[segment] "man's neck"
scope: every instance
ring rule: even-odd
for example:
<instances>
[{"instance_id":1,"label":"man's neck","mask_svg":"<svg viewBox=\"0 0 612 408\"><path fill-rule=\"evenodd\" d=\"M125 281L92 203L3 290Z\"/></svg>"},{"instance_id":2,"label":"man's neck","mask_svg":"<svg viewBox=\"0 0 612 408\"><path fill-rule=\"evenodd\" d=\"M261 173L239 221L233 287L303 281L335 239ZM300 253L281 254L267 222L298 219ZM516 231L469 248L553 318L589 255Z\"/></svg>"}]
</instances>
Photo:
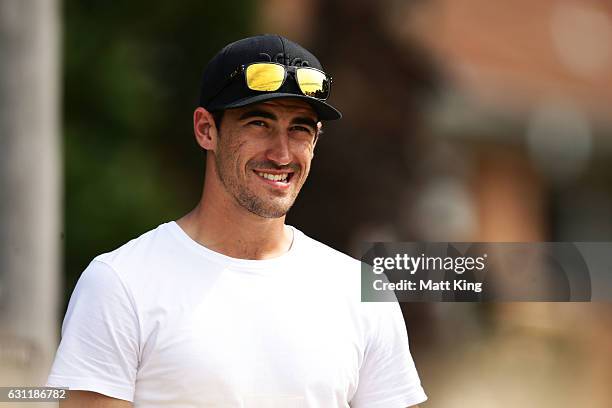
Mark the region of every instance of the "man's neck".
<instances>
[{"instance_id":1,"label":"man's neck","mask_svg":"<svg viewBox=\"0 0 612 408\"><path fill-rule=\"evenodd\" d=\"M214 251L231 257L243 259L267 259L277 257L288 251L293 239L292 231L284 226L285 217L271 219L260 217L247 211L234 202L225 202L206 200L204 196L199 204L189 213L177 220L178 225L195 241Z\"/></svg>"}]
</instances>

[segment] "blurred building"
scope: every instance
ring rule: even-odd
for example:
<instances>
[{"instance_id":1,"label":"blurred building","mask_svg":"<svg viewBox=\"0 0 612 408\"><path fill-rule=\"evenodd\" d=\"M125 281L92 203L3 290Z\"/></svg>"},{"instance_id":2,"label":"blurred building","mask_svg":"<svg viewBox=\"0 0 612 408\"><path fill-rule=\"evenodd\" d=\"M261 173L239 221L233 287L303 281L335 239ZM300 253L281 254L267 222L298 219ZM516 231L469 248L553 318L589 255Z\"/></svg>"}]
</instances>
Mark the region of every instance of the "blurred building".
<instances>
[{"instance_id":1,"label":"blurred building","mask_svg":"<svg viewBox=\"0 0 612 408\"><path fill-rule=\"evenodd\" d=\"M472 0L457 2L440 0L423 2L412 8L405 36L418 37L432 52L445 73L447 84L440 99L433 104L430 118L432 133L453 145L468 147L473 170L469 183L476 201L478 224L475 229L477 239L485 241L576 240L608 240L612 239L611 168L608 164L612 151L612 120L609 115L612 104L612 3L597 1L544 0L536 2L518 1L509 3Z\"/></svg>"}]
</instances>

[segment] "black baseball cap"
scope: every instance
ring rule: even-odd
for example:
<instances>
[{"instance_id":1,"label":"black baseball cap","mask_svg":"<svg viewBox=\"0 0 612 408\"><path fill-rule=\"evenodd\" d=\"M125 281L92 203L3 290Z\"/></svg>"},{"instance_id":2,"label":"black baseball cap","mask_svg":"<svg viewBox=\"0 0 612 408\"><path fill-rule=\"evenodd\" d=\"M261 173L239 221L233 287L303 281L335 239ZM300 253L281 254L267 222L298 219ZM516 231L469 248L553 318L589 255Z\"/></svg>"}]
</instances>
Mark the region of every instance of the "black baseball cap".
<instances>
[{"instance_id":1,"label":"black baseball cap","mask_svg":"<svg viewBox=\"0 0 612 408\"><path fill-rule=\"evenodd\" d=\"M270 92L262 92L250 90L246 85L244 80L228 80L233 72L242 65L254 62L274 62L289 66L307 66L324 71L318 59L310 52L298 44L279 35L267 34L247 38L228 44L211 59L206 67L203 75L200 93L199 105L211 112L232 108L242 107L251 104L275 99L288 97L301 99L311 104L320 120L336 120L342 117L341 113L331 105L323 101L303 94L295 80L294 76L288 75L284 83L278 91Z\"/></svg>"}]
</instances>

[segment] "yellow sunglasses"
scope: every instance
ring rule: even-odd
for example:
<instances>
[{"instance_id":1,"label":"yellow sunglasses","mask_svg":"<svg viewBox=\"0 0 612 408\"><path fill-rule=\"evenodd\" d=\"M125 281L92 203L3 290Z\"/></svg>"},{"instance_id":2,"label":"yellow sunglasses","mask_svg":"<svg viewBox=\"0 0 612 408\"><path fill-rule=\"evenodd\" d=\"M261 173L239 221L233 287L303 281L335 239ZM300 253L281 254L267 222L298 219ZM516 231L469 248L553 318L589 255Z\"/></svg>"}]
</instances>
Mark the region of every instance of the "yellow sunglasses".
<instances>
[{"instance_id":1,"label":"yellow sunglasses","mask_svg":"<svg viewBox=\"0 0 612 408\"><path fill-rule=\"evenodd\" d=\"M286 80L287 72L293 72L300 90L304 95L324 101L329 97L332 78L322 71L315 68L305 67L286 66L281 64L270 62L258 62L239 66L230 76L230 80L234 78L239 74L244 73L245 82L248 88L254 91L267 92L273 92L279 90Z\"/></svg>"}]
</instances>

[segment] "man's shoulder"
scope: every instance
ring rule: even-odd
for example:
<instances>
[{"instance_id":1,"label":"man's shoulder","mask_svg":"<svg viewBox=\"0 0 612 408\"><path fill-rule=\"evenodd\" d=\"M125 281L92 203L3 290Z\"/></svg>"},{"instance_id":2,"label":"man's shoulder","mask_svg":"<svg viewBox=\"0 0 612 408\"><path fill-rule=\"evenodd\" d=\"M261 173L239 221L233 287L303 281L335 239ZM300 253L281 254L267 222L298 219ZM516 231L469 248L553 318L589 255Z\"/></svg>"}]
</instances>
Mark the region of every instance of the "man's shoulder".
<instances>
[{"instance_id":1,"label":"man's shoulder","mask_svg":"<svg viewBox=\"0 0 612 408\"><path fill-rule=\"evenodd\" d=\"M152 229L143 233L139 236L130 240L117 248L111 251L96 256L93 260L102 262L106 264L116 271L123 271L135 265L141 265L148 260L152 260L157 257L163 256L164 249L167 245L168 241L169 230L168 223L163 223Z\"/></svg>"},{"instance_id":2,"label":"man's shoulder","mask_svg":"<svg viewBox=\"0 0 612 408\"><path fill-rule=\"evenodd\" d=\"M361 264L360 261L336 249L307 235L301 231L296 229L297 232L300 236L301 253L308 258L312 262L333 263L333 264L350 268L359 268Z\"/></svg>"}]
</instances>

